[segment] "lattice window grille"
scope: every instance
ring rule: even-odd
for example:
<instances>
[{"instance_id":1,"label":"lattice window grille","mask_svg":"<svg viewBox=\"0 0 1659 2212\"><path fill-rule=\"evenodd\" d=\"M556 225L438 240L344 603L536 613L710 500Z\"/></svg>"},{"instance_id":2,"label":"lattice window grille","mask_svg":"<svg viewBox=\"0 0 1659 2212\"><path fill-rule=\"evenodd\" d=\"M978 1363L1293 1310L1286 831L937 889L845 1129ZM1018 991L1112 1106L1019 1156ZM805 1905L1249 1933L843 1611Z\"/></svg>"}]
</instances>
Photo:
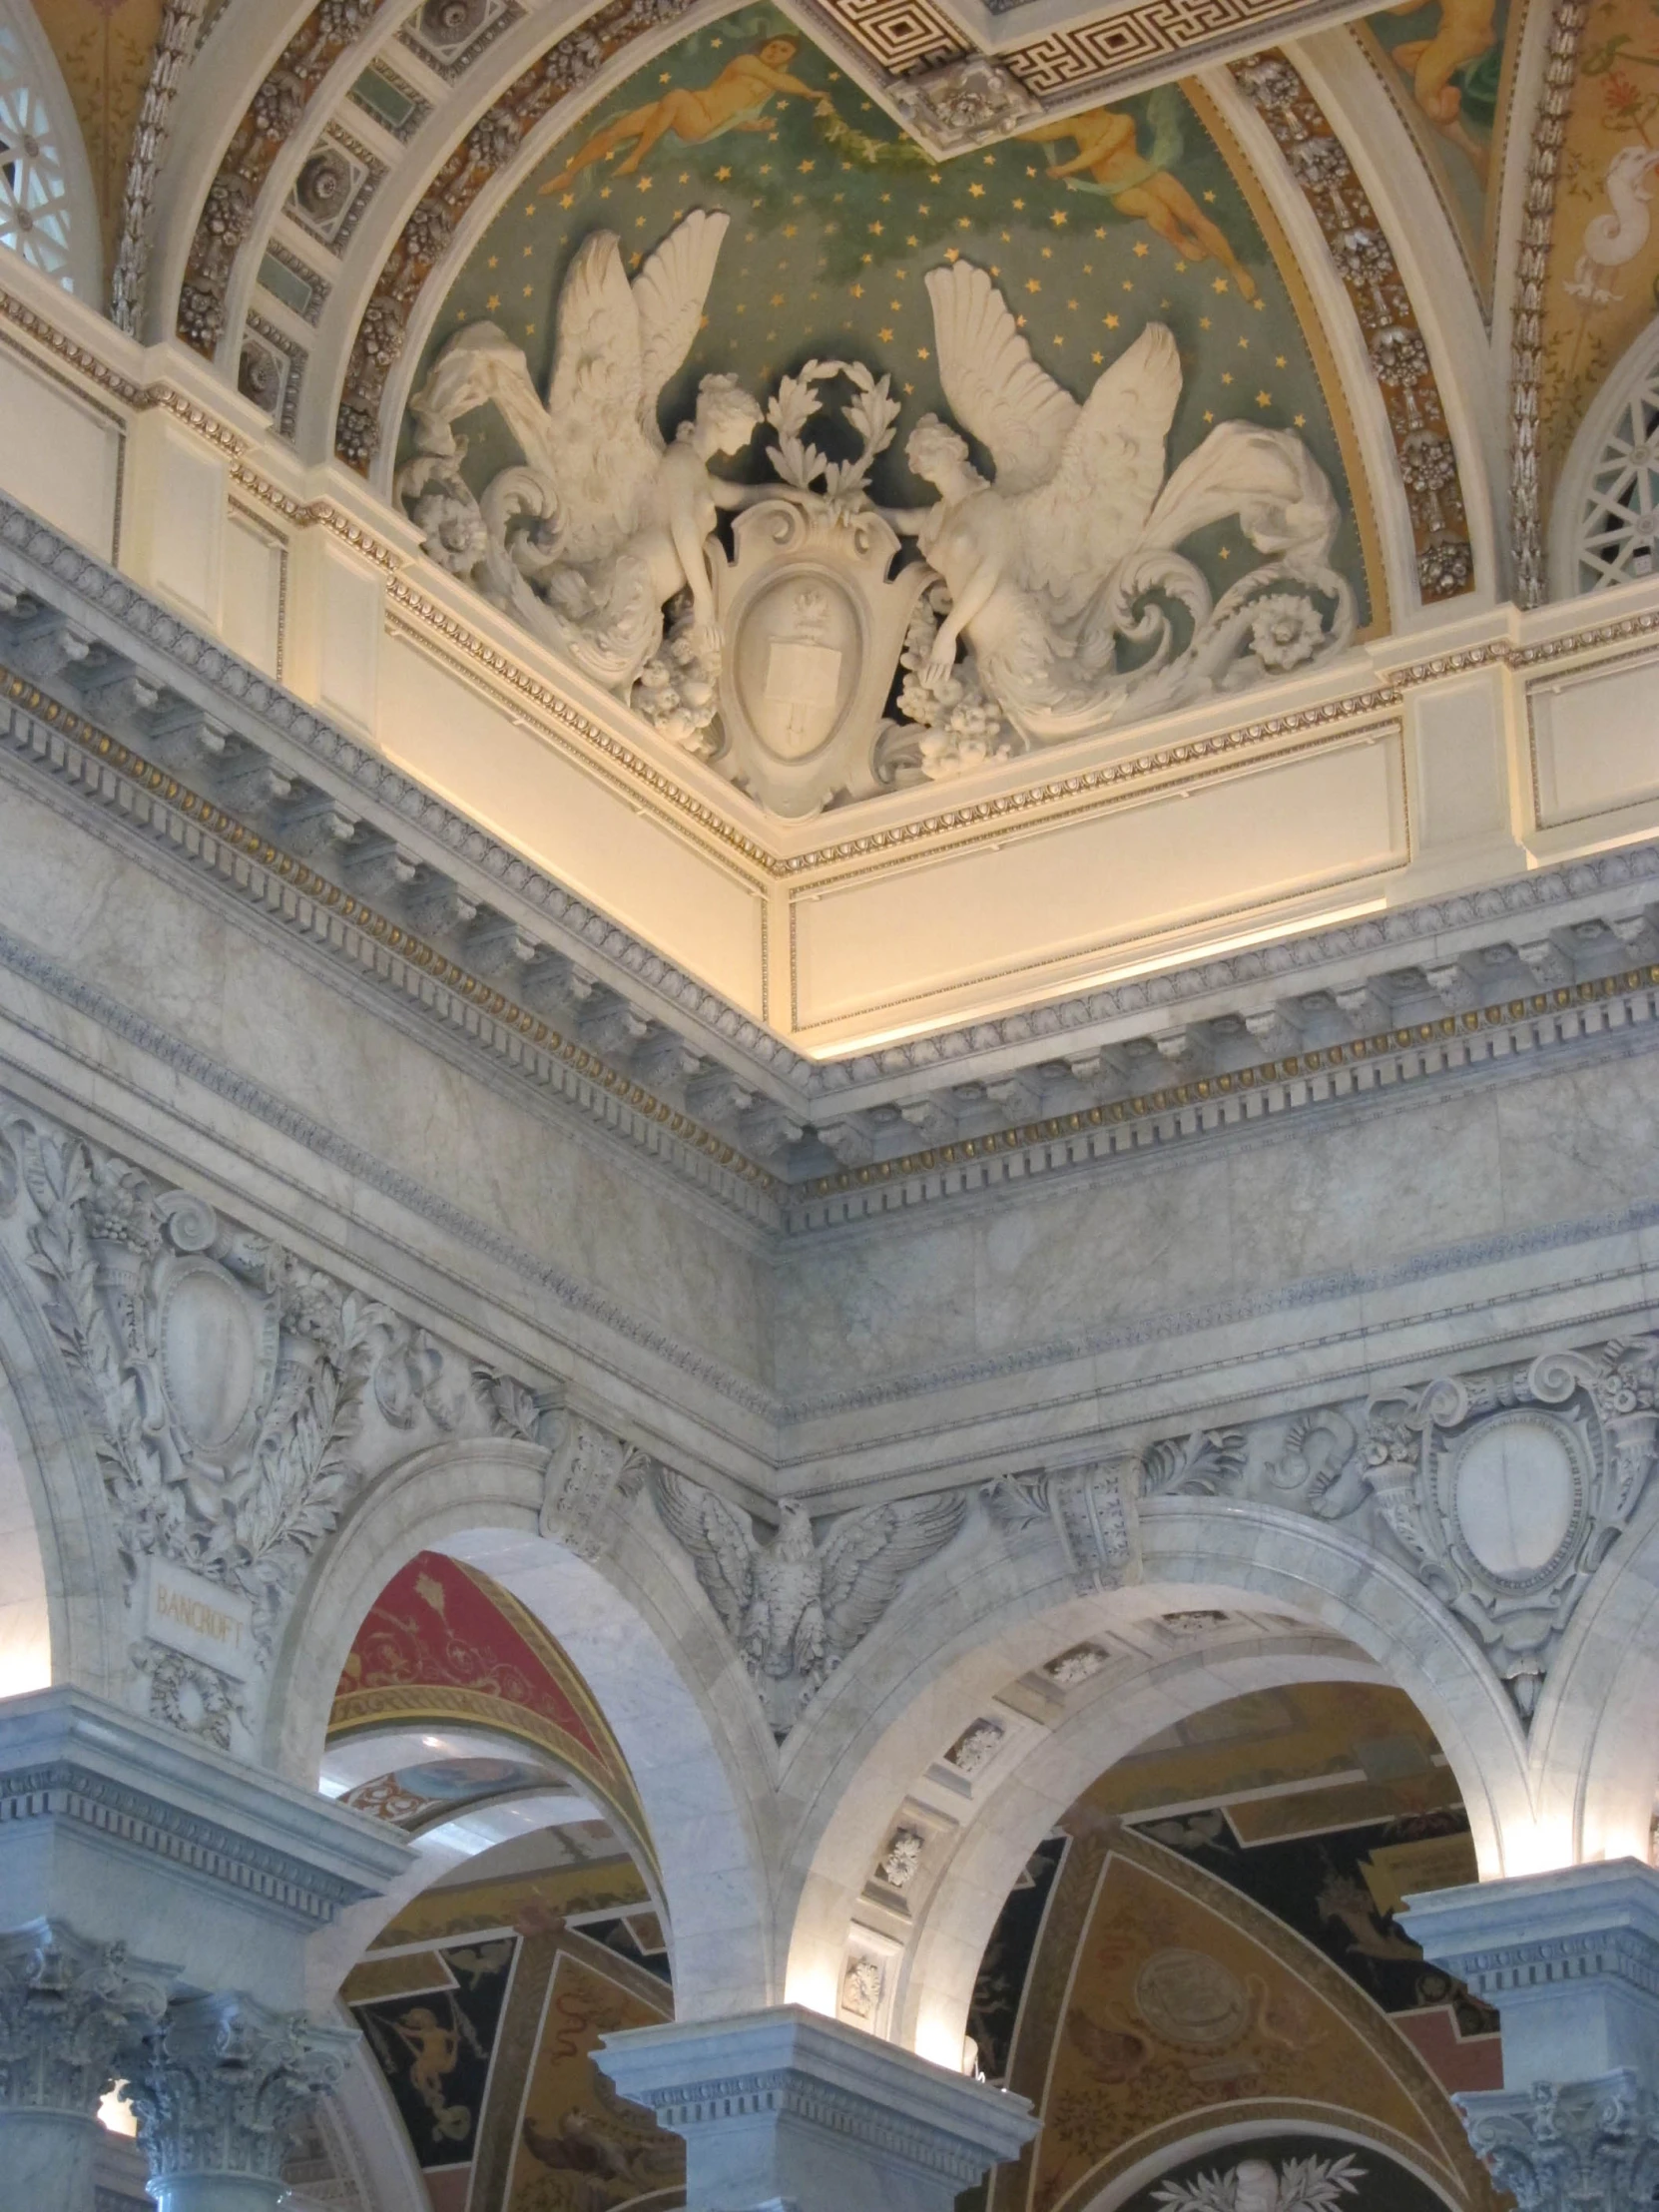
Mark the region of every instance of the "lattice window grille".
<instances>
[{"instance_id":1,"label":"lattice window grille","mask_svg":"<svg viewBox=\"0 0 1659 2212\"><path fill-rule=\"evenodd\" d=\"M1652 575L1659 564L1659 358L1653 359L1630 396L1591 471L1581 524L1579 548L1580 589L1590 590Z\"/></svg>"},{"instance_id":2,"label":"lattice window grille","mask_svg":"<svg viewBox=\"0 0 1659 2212\"><path fill-rule=\"evenodd\" d=\"M30 78L26 54L14 29L0 21L0 244L20 254L22 258L71 289L69 187L54 127Z\"/></svg>"}]
</instances>

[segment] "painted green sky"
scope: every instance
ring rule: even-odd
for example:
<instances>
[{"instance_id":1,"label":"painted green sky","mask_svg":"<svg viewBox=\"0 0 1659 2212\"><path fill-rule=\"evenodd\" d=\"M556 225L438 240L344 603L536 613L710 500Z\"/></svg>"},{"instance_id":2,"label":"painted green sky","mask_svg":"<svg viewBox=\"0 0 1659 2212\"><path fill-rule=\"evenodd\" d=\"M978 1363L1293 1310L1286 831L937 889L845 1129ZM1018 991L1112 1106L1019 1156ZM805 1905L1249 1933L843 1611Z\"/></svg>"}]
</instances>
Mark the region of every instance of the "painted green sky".
<instances>
[{"instance_id":1,"label":"painted green sky","mask_svg":"<svg viewBox=\"0 0 1659 2212\"><path fill-rule=\"evenodd\" d=\"M909 502L924 494L901 462L903 436L924 411L949 412L937 382L925 273L948 260L967 259L992 273L1043 366L1078 397L1151 319L1164 320L1177 338L1185 381L1169 444L1172 467L1218 422L1236 417L1300 432L1327 473L1347 517L1348 485L1322 389L1285 288L1242 192L1193 108L1174 87L1116 105L1136 125L1134 146L1108 181L1134 180L1123 202L1090 175L1061 181L1050 172L1079 151L1070 135L1051 146L1015 141L932 166L868 97L771 7L748 7L679 41L580 119L496 218L449 291L418 373L459 327L491 319L522 346L536 385L544 390L552 359L557 291L575 248L595 229L613 229L633 267L693 208L725 208L732 217L698 342L664 400L665 425L688 413L700 376L734 370L765 400L782 375L813 356L854 356L890 375L905 412L874 481L878 497ZM732 60L779 36L797 43L787 71L833 104L827 117L813 100L772 94L749 130L733 129L694 144L669 131L631 176L618 173L633 149L624 144L557 193L543 191L598 129L674 89L708 87ZM1133 185L1197 211L1218 230L1236 267L1181 251L1138 214ZM518 454L488 410L468 422L467 476L479 485ZM1190 546L1219 591L1256 559L1232 528L1215 528ZM1348 517L1336 553L1366 604L1358 532ZM855 442L820 421L817 442L849 452ZM737 473L768 474L762 436Z\"/></svg>"}]
</instances>

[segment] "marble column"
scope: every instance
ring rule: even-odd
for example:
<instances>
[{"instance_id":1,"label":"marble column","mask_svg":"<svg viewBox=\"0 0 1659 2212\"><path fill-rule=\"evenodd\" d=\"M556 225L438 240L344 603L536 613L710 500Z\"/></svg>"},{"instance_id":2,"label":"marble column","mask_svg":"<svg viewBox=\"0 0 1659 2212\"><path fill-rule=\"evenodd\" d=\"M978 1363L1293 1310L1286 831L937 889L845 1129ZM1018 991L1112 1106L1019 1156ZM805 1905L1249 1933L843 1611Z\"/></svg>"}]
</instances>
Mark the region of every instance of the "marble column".
<instances>
[{"instance_id":1,"label":"marble column","mask_svg":"<svg viewBox=\"0 0 1659 2212\"><path fill-rule=\"evenodd\" d=\"M1026 2099L988 2088L897 2047L796 2005L724 2020L670 2024L607 2035L597 2061L624 2096L653 2110L662 2126L685 2137L688 2157L687 2206L696 2212L951 2212L957 2195L977 2182L992 2164L1014 2157L1037 2128Z\"/></svg>"},{"instance_id":2,"label":"marble column","mask_svg":"<svg viewBox=\"0 0 1659 2212\"><path fill-rule=\"evenodd\" d=\"M278 2013L244 1995L225 1993L178 2001L149 2033L133 2062L128 2091L151 2168L149 2192L160 2212L275 2212L287 2193L280 2171L308 2105L335 2089L357 2036L352 2031L319 2025L300 2014Z\"/></svg>"},{"instance_id":3,"label":"marble column","mask_svg":"<svg viewBox=\"0 0 1659 2212\"><path fill-rule=\"evenodd\" d=\"M1659 2186L1659 1873L1629 1858L1410 1898L1404 1924L1429 1959L1457 1975L1501 2014L1504 2088L1456 2098L1476 2153L1525 2212L1620 2212L1654 2203Z\"/></svg>"},{"instance_id":4,"label":"marble column","mask_svg":"<svg viewBox=\"0 0 1659 2212\"><path fill-rule=\"evenodd\" d=\"M121 2051L137 2028L162 2017L173 1968L129 1958L123 1943L90 1941L65 1923L42 1919L0 1935L0 2173L6 2202L64 2212L93 2212L98 2102L117 2074Z\"/></svg>"}]
</instances>

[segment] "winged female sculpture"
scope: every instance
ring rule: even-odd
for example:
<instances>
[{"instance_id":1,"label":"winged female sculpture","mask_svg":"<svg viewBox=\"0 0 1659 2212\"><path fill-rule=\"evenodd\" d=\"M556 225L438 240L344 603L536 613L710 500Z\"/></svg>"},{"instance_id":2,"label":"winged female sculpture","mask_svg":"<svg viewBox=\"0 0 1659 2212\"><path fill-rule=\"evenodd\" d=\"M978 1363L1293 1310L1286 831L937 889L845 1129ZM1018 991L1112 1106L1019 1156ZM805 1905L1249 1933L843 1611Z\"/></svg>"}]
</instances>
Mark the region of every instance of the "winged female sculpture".
<instances>
[{"instance_id":1,"label":"winged female sculpture","mask_svg":"<svg viewBox=\"0 0 1659 2212\"><path fill-rule=\"evenodd\" d=\"M554 360L545 405L534 387L523 352L492 322L469 326L446 345L410 406L417 426L415 455L399 472L396 491L427 534L426 549L601 683L625 694L663 645L663 608L683 593L689 594L678 665L697 668L712 703L719 644L707 545L721 507L742 504L744 492L710 474L711 457L744 449L762 418L758 402L729 374L703 378L694 419L668 444L657 416L661 391L685 360L698 329L729 217L696 210L677 226L630 282L615 234L592 233L575 254L559 294ZM452 428L457 418L487 403L495 404L518 444L524 461L499 473L476 498L459 473L465 447Z\"/></svg>"},{"instance_id":2,"label":"winged female sculpture","mask_svg":"<svg viewBox=\"0 0 1659 2212\"><path fill-rule=\"evenodd\" d=\"M787 1733L805 1702L886 1610L907 1575L956 1535L966 1513L965 1495L958 1492L863 1508L839 1516L820 1543L806 1507L792 1500L781 1502L778 1536L763 1544L748 1518L711 1490L670 1468L658 1465L653 1474L654 1495L664 1522L690 1555L704 1588L755 1677L775 1731Z\"/></svg>"},{"instance_id":3,"label":"winged female sculpture","mask_svg":"<svg viewBox=\"0 0 1659 2212\"><path fill-rule=\"evenodd\" d=\"M1346 646L1355 625L1352 593L1329 559L1340 516L1327 479L1297 436L1240 422L1221 423L1166 481L1165 444L1182 385L1176 344L1167 327L1153 322L1099 377L1082 404L1038 366L1005 301L985 272L961 260L928 274L940 384L957 418L991 453L997 472L989 482L971 465L966 439L931 415L915 426L905 449L911 468L940 493L936 505L890 514L944 581L931 641L913 641L901 710L915 723L940 722L987 697L1027 742L1052 742L1106 722L1127 703L1160 707L1312 662ZM1197 567L1175 549L1197 529L1230 515L1271 563L1250 573L1217 605ZM972 659L955 666L963 642Z\"/></svg>"}]
</instances>

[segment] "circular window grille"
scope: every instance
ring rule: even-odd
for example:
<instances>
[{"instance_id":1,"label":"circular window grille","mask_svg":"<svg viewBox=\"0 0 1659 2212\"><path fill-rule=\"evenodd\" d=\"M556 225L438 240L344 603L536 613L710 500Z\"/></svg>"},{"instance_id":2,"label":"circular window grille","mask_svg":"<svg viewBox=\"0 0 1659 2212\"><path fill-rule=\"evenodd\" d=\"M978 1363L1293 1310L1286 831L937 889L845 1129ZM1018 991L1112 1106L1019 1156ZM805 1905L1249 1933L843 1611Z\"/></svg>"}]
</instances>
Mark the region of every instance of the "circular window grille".
<instances>
[{"instance_id":1,"label":"circular window grille","mask_svg":"<svg viewBox=\"0 0 1659 2212\"><path fill-rule=\"evenodd\" d=\"M1659 540L1659 362L1651 364L1625 402L1592 467L1583 508L1578 551L1580 589L1589 590L1654 574Z\"/></svg>"},{"instance_id":2,"label":"circular window grille","mask_svg":"<svg viewBox=\"0 0 1659 2212\"><path fill-rule=\"evenodd\" d=\"M40 96L30 80L25 53L13 28L0 22L0 243L21 255L27 262L71 287L69 188L55 133Z\"/></svg>"}]
</instances>

